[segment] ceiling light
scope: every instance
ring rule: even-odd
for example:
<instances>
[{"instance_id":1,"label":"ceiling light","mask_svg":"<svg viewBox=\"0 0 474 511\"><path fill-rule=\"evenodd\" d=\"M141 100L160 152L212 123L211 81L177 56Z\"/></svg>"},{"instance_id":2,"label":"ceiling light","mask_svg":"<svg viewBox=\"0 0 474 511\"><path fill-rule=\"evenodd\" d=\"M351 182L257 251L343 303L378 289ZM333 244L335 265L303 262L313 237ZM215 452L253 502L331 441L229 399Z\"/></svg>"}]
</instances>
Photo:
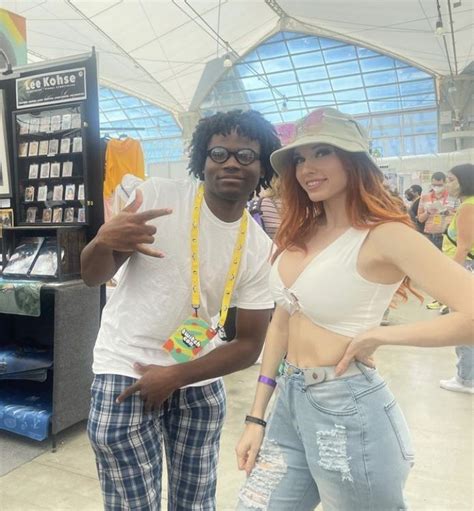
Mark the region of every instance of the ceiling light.
<instances>
[{"instance_id":1,"label":"ceiling light","mask_svg":"<svg viewBox=\"0 0 474 511\"><path fill-rule=\"evenodd\" d=\"M229 56L230 55L226 55L224 59L223 64L224 68L231 68L233 65L233 63Z\"/></svg>"},{"instance_id":2,"label":"ceiling light","mask_svg":"<svg viewBox=\"0 0 474 511\"><path fill-rule=\"evenodd\" d=\"M445 29L441 20L439 19L436 23L435 34L439 36L441 36L445 34L446 33L446 29Z\"/></svg>"},{"instance_id":3,"label":"ceiling light","mask_svg":"<svg viewBox=\"0 0 474 511\"><path fill-rule=\"evenodd\" d=\"M287 99L285 97L284 99L281 106L281 111L284 112L288 111Z\"/></svg>"}]
</instances>

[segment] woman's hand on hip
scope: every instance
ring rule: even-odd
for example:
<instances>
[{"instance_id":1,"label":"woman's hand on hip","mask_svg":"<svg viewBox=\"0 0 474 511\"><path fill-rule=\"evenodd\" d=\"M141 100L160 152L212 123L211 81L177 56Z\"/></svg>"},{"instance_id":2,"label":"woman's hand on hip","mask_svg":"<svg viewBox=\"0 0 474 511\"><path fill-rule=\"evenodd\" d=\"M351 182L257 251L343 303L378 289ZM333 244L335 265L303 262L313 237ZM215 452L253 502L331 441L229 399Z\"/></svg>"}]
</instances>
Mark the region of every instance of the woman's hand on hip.
<instances>
[{"instance_id":1,"label":"woman's hand on hip","mask_svg":"<svg viewBox=\"0 0 474 511\"><path fill-rule=\"evenodd\" d=\"M336 366L336 375L339 376L343 374L348 368L352 361L356 360L370 367L375 367L373 356L374 352L381 344L378 334L380 326L378 327L358 335L351 340L347 347L343 356Z\"/></svg>"}]
</instances>

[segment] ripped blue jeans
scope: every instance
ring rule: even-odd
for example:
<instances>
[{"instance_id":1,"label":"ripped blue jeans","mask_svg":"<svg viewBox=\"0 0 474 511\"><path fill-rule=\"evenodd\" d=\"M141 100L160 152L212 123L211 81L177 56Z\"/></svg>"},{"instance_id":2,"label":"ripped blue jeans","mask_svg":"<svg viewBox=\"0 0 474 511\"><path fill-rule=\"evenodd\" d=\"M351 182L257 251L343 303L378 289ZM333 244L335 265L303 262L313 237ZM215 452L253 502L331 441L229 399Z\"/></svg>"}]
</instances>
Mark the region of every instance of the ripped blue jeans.
<instances>
[{"instance_id":1,"label":"ripped blue jeans","mask_svg":"<svg viewBox=\"0 0 474 511\"><path fill-rule=\"evenodd\" d=\"M393 395L378 372L358 363L359 374L307 386L302 373L284 374L277 379L279 392L267 428L266 435L255 466L239 494L238 511L311 511L321 502L325 511L397 511L409 509L402 492L414 458L409 431L404 417ZM299 369L286 363L286 368Z\"/></svg>"}]
</instances>

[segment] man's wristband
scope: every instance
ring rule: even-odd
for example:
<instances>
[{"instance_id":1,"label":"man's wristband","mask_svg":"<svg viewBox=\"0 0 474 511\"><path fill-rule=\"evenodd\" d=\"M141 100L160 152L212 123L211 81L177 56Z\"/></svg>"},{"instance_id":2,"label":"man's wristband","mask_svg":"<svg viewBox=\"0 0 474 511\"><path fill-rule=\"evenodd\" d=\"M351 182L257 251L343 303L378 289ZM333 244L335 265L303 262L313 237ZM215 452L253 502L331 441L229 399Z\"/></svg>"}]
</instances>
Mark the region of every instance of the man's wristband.
<instances>
[{"instance_id":1,"label":"man's wristband","mask_svg":"<svg viewBox=\"0 0 474 511\"><path fill-rule=\"evenodd\" d=\"M276 387L277 383L274 379L261 375L260 374L257 381L261 383L263 383L270 386L274 388Z\"/></svg>"},{"instance_id":2,"label":"man's wristband","mask_svg":"<svg viewBox=\"0 0 474 511\"><path fill-rule=\"evenodd\" d=\"M245 423L252 423L257 424L265 428L267 424L265 420L252 416L248 415L245 418Z\"/></svg>"}]
</instances>

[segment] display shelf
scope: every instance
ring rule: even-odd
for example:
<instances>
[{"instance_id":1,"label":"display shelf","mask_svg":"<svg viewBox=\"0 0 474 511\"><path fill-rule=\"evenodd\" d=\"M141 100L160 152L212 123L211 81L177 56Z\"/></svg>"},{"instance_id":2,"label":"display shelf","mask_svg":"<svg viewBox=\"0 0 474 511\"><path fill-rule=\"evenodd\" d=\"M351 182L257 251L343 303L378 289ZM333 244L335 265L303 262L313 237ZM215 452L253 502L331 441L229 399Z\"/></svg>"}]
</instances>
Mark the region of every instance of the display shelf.
<instances>
[{"instance_id":1,"label":"display shelf","mask_svg":"<svg viewBox=\"0 0 474 511\"><path fill-rule=\"evenodd\" d=\"M15 111L11 114L13 119L14 159L15 163L17 224L37 226L43 224L66 225L76 224L87 225L88 219L86 146L84 128L85 124L82 103Z\"/></svg>"}]
</instances>

